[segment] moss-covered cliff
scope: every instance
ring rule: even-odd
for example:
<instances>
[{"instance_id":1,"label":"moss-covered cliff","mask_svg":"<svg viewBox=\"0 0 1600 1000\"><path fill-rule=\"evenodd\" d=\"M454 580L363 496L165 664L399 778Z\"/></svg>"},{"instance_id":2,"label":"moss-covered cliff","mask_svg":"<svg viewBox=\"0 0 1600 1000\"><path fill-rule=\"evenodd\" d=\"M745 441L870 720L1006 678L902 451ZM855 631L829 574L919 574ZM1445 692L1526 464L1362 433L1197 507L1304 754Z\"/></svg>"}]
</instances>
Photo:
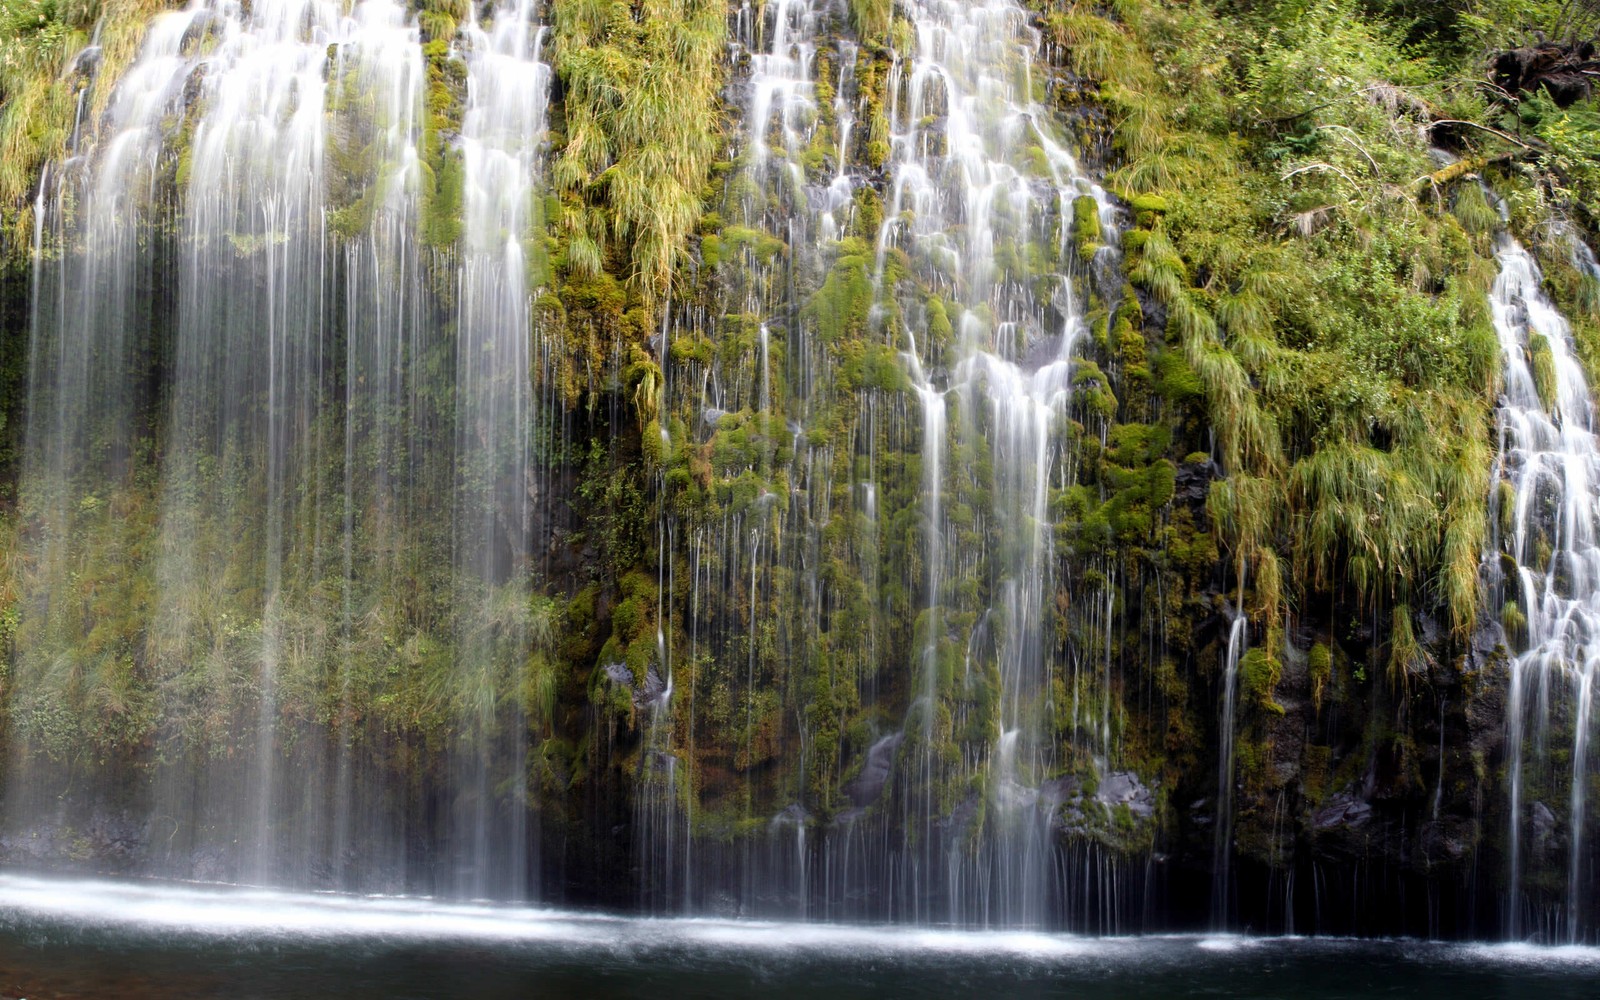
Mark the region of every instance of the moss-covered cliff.
<instances>
[{"instance_id":1,"label":"moss-covered cliff","mask_svg":"<svg viewBox=\"0 0 1600 1000\"><path fill-rule=\"evenodd\" d=\"M1592 37L1587 6L1553 2L1032 2L1018 19L1017 131L985 148L1034 199L1019 220L1000 209L981 281L961 254L977 225L949 137L956 108L909 118L925 8L879 0L743 7L692 0L548 4L541 50L553 73L543 191L522 234L532 312L530 546L488 628L522 638L503 671L465 671L451 579L451 462L458 358L466 3L413 3L426 77L418 149L417 346L403 404L366 411L316 407L285 531L288 587L265 603L242 567L211 594L157 575L171 523L176 290L195 106L171 118L152 180L127 454L70 477L59 521L34 500L26 452L39 290L86 240L76 221L33 231L44 199L75 220L59 165L88 150L157 6L8 3L0 17L0 192L7 236L0 358L0 643L6 655L7 857L238 876L223 820L174 837L140 788L244 780L263 751L332 791L286 804L306 853L334 857L320 824L345 788L384 845L365 882L434 887L464 759L523 783L491 782L492 811L528 809L532 892L617 905L904 919L1006 919L954 896L1024 897L1032 887L989 885L1012 870L1052 880L1042 905L1013 915L1103 930L1197 925L1219 912L1242 927L1494 934L1507 912L1507 671L1524 611L1495 584L1501 357L1488 302L1503 230L1532 248L1593 382L1600 373L1600 294L1571 241L1598 232L1600 117L1589 95L1489 74L1491 54L1522 44L1526 29ZM354 289L376 232L381 112L350 81L329 112L330 288ZM1042 522L1028 513L986 378L960 374L977 341L1025 373L1047 365L1041 345L1075 334L1068 396L1043 424ZM259 563L261 537L202 511L190 537L226 568ZM1568 852L1552 833L1522 882L1532 909L1566 897ZM1243 615L1232 772L1218 781L1230 624ZM1523 793L1566 830L1570 764L1555 763ZM791 110L752 124L757 80L796 74ZM293 639L262 721L262 635ZM317 377L326 399L350 400L364 371L331 360ZM363 306L354 296L327 319L328 345L353 343ZM901 201L923 163L954 163L925 204ZM798 33L789 69L761 62L784 16ZM1044 816L1042 839L1012 826L1012 785ZM928 105L986 86L949 74ZM1013 869L1005 856L1037 848L1049 863ZM352 884L337 856L314 879ZM942 211L949 240L920 239ZM1572 743L1565 715L1547 738Z\"/></svg>"}]
</instances>

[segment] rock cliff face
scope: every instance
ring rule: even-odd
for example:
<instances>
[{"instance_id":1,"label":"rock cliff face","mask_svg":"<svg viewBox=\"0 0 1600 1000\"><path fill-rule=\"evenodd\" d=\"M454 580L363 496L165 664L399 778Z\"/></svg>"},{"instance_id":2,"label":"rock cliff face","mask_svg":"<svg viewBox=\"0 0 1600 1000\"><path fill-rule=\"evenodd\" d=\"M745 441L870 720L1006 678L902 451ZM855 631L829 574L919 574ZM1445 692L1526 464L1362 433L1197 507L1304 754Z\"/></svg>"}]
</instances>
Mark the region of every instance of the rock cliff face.
<instances>
[{"instance_id":1,"label":"rock cliff face","mask_svg":"<svg viewBox=\"0 0 1600 1000\"><path fill-rule=\"evenodd\" d=\"M1597 769L1589 759L1596 595L1592 372L1600 353L1600 274L1583 242L1597 180L1590 101L1497 60L1495 98L1455 81L1483 75L1471 24L1343 4L819 0L339 4L261 0L168 11L109 5L90 14L51 11L7 28L1 185L11 238L0 313L0 649L6 654L2 860L10 864L750 915L1140 931L1220 925L1266 931L1594 937Z\"/></svg>"}]
</instances>

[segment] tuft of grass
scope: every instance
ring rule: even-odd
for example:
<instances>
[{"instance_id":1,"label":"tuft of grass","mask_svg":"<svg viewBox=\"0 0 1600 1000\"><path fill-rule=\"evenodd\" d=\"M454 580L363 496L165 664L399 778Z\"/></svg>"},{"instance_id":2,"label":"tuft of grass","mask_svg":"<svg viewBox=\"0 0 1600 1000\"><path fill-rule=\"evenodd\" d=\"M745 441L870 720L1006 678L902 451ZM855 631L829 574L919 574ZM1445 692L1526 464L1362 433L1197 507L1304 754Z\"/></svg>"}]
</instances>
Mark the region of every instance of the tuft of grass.
<instances>
[{"instance_id":1,"label":"tuft of grass","mask_svg":"<svg viewBox=\"0 0 1600 1000\"><path fill-rule=\"evenodd\" d=\"M555 190L574 206L603 208L605 229L590 228L585 238L593 243L567 255L579 274L593 274L597 260L616 255L631 289L650 307L668 298L675 268L686 259L688 237L702 211L702 191L722 137L716 102L724 70L725 9L709 0L645 0L639 7L615 0L556 0L551 9L554 31L552 58L564 89L565 143L551 168Z\"/></svg>"},{"instance_id":2,"label":"tuft of grass","mask_svg":"<svg viewBox=\"0 0 1600 1000\"><path fill-rule=\"evenodd\" d=\"M31 197L45 162L64 156L83 89L89 88L84 113L93 121L105 111L116 83L137 54L152 16L171 5L167 0L89 0L79 3L56 0L0 0L0 216L15 235L13 247L28 247L32 221ZM78 59L98 23L97 59Z\"/></svg>"}]
</instances>

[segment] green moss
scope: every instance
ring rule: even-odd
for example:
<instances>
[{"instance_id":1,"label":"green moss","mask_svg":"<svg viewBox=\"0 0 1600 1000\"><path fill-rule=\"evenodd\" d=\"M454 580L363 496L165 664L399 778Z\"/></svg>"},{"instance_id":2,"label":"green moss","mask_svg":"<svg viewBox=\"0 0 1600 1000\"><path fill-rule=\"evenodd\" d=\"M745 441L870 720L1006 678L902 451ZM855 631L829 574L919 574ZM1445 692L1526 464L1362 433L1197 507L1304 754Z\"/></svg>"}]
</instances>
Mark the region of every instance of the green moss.
<instances>
[{"instance_id":1,"label":"green moss","mask_svg":"<svg viewBox=\"0 0 1600 1000\"><path fill-rule=\"evenodd\" d=\"M422 143L423 202L421 229L423 241L436 250L452 250L460 239L464 173L459 152L446 138L459 132L465 102L465 64L453 55L450 43L454 33L454 20L435 20L435 28L450 28L450 34L432 37L424 43L423 52L427 68L426 103Z\"/></svg>"},{"instance_id":2,"label":"green moss","mask_svg":"<svg viewBox=\"0 0 1600 1000\"><path fill-rule=\"evenodd\" d=\"M855 216L851 232L853 237L871 243L877 239L882 222L882 202L875 190L867 185L857 190L854 200Z\"/></svg>"},{"instance_id":3,"label":"green moss","mask_svg":"<svg viewBox=\"0 0 1600 1000\"><path fill-rule=\"evenodd\" d=\"M875 298L875 289L869 272L870 256L866 246L858 240L847 240L841 246L840 252L822 286L805 306L805 316L815 324L820 339L825 343L862 338L868 331L869 317Z\"/></svg>"},{"instance_id":4,"label":"green moss","mask_svg":"<svg viewBox=\"0 0 1600 1000\"><path fill-rule=\"evenodd\" d=\"M943 300L936 296L930 296L926 304L928 340L934 348L942 352L950 346L953 339L953 329Z\"/></svg>"},{"instance_id":5,"label":"green moss","mask_svg":"<svg viewBox=\"0 0 1600 1000\"><path fill-rule=\"evenodd\" d=\"M702 263L709 268L717 268L723 260L723 246L721 236L714 234L707 234L701 238L700 251Z\"/></svg>"},{"instance_id":6,"label":"green moss","mask_svg":"<svg viewBox=\"0 0 1600 1000\"><path fill-rule=\"evenodd\" d=\"M1553 355L1548 341L1543 333L1533 332L1529 339L1529 363L1535 386L1541 402L1546 409L1552 409L1558 401L1559 388Z\"/></svg>"},{"instance_id":7,"label":"green moss","mask_svg":"<svg viewBox=\"0 0 1600 1000\"><path fill-rule=\"evenodd\" d=\"M1326 644L1317 641L1311 648L1308 658L1308 670L1311 681L1313 705L1320 712L1324 699L1327 686L1332 676L1332 652Z\"/></svg>"},{"instance_id":8,"label":"green moss","mask_svg":"<svg viewBox=\"0 0 1600 1000\"><path fill-rule=\"evenodd\" d=\"M1160 394L1170 403L1179 404L1203 399L1205 392L1204 384L1181 352L1169 351L1162 353L1157 363L1157 387Z\"/></svg>"},{"instance_id":9,"label":"green moss","mask_svg":"<svg viewBox=\"0 0 1600 1000\"><path fill-rule=\"evenodd\" d=\"M729 226L722 231L718 257L725 261L732 259L731 255L749 254L756 263L763 266L769 265L777 257L787 253L788 248L784 242L760 230L739 226Z\"/></svg>"},{"instance_id":10,"label":"green moss","mask_svg":"<svg viewBox=\"0 0 1600 1000\"><path fill-rule=\"evenodd\" d=\"M1109 381L1098 365L1091 361L1083 361L1073 372L1073 382L1078 391L1078 397L1086 412L1105 420L1109 420L1115 417L1118 407L1118 402L1111 390Z\"/></svg>"},{"instance_id":11,"label":"green moss","mask_svg":"<svg viewBox=\"0 0 1600 1000\"><path fill-rule=\"evenodd\" d=\"M1281 676L1281 666L1276 658L1260 647L1249 649L1239 663L1240 690L1247 702L1271 714L1282 715L1285 709L1275 701L1274 693Z\"/></svg>"},{"instance_id":12,"label":"green moss","mask_svg":"<svg viewBox=\"0 0 1600 1000\"><path fill-rule=\"evenodd\" d=\"M1168 211L1168 203L1166 198L1160 195L1147 193L1133 195L1129 200L1129 204L1138 221L1139 225L1148 227L1154 223L1154 216L1165 215Z\"/></svg>"},{"instance_id":13,"label":"green moss","mask_svg":"<svg viewBox=\"0 0 1600 1000\"><path fill-rule=\"evenodd\" d=\"M1098 202L1091 196L1081 195L1073 201L1073 218L1072 239L1076 254L1079 260L1084 263L1091 263L1101 247L1102 230L1100 223Z\"/></svg>"},{"instance_id":14,"label":"green moss","mask_svg":"<svg viewBox=\"0 0 1600 1000\"><path fill-rule=\"evenodd\" d=\"M901 364L899 353L885 344L853 342L841 346L838 374L839 387L850 393L867 389L896 393L908 391L910 387L909 380Z\"/></svg>"}]
</instances>

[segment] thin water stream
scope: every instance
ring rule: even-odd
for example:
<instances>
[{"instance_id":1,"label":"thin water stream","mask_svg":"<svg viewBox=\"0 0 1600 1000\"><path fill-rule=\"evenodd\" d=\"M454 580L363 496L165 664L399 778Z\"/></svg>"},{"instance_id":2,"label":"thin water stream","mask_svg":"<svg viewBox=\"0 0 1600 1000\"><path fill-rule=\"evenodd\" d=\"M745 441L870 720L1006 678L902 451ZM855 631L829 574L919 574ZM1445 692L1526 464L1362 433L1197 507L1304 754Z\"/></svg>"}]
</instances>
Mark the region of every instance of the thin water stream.
<instances>
[{"instance_id":1,"label":"thin water stream","mask_svg":"<svg viewBox=\"0 0 1600 1000\"><path fill-rule=\"evenodd\" d=\"M1595 672L1600 666L1600 444L1596 437L1594 400L1575 352L1570 327L1541 289L1539 269L1527 251L1510 236L1501 236L1496 249L1501 270L1491 293L1493 320L1501 341L1505 366L1495 481L1499 484L1493 505L1504 562L1502 617L1512 651L1507 713L1507 765L1510 803L1508 921L1510 937L1536 932L1557 940L1577 940L1584 922L1595 917L1582 862ZM1568 857L1564 905L1536 909L1521 888L1532 854L1546 866L1557 853ZM1555 809L1566 810L1565 845L1559 844Z\"/></svg>"}]
</instances>

